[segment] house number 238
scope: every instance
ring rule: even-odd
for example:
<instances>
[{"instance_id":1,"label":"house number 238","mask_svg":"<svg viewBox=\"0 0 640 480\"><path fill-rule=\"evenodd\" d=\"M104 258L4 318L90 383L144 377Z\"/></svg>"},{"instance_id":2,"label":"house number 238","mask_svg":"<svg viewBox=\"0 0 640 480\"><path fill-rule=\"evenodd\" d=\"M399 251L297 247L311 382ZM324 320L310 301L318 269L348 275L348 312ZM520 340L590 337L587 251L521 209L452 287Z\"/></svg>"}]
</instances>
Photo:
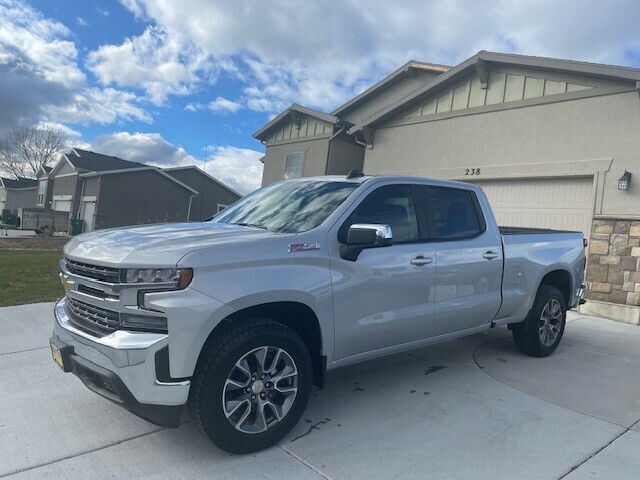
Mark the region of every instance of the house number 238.
<instances>
[{"instance_id":1,"label":"house number 238","mask_svg":"<svg viewBox=\"0 0 640 480\"><path fill-rule=\"evenodd\" d=\"M481 171L481 169L479 168L470 168L472 169L467 168L466 170L465 168L465 176L471 176L480 175Z\"/></svg>"}]
</instances>

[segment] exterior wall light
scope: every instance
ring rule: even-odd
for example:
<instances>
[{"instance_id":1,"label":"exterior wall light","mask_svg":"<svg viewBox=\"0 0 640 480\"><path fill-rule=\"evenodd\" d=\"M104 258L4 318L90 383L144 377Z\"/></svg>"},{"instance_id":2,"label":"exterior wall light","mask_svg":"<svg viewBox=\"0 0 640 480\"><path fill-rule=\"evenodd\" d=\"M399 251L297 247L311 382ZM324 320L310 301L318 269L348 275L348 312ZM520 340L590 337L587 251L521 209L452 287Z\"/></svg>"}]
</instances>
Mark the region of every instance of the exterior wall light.
<instances>
[{"instance_id":1,"label":"exterior wall light","mask_svg":"<svg viewBox=\"0 0 640 480\"><path fill-rule=\"evenodd\" d=\"M630 182L632 174L629 172L625 170L623 176L619 179L618 184L618 189L621 191L628 191L630 188Z\"/></svg>"}]
</instances>

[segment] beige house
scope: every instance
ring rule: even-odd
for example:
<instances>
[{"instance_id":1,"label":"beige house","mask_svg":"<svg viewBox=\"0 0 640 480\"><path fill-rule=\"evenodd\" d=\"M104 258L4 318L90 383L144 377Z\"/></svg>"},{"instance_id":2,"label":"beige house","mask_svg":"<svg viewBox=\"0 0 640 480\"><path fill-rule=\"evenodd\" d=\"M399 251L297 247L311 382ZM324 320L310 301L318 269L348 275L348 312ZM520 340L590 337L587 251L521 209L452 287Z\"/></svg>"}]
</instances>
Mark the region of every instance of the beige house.
<instances>
[{"instance_id":1,"label":"beige house","mask_svg":"<svg viewBox=\"0 0 640 480\"><path fill-rule=\"evenodd\" d=\"M401 174L468 181L482 186L489 198L501 225L542 227L583 231L590 245L587 273L589 302L583 308L587 311L640 324L640 69L482 51L451 69L412 62L403 67L407 73L396 72L332 113L333 127L329 139L339 127L342 141L362 145L362 170L367 174ZM331 172L345 173L361 159L354 155L341 168L339 159L323 172L327 157L305 149L306 143L298 136L295 151L304 152L301 169L288 171L290 175L313 175ZM264 184L284 178L287 162L282 140L265 138ZM628 189L621 189L620 180L626 179L625 172L632 173ZM420 74L413 73L412 64L427 66ZM426 80L416 87L416 78L427 75Z\"/></svg>"}]
</instances>

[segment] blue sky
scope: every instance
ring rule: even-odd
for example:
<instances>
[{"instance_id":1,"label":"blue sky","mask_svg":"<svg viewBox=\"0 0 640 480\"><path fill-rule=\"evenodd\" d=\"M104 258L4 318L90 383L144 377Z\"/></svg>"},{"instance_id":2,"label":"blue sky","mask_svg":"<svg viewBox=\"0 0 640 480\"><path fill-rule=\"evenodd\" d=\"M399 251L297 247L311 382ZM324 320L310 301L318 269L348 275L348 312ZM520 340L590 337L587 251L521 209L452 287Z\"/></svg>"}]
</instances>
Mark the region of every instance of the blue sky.
<instances>
[{"instance_id":1,"label":"blue sky","mask_svg":"<svg viewBox=\"0 0 640 480\"><path fill-rule=\"evenodd\" d=\"M0 135L17 125L50 122L66 129L72 144L143 162L165 165L199 163L207 152L209 172L245 193L259 186L262 168L258 161L265 148L250 135L293 101L328 112L410 59L454 65L482 49L640 67L640 2L629 0L606 2L585 0L508 2L504 0L469 1L371 0L364 10L358 0L345 0L337 4L328 0L305 1L273 0L0 0Z\"/></svg>"}]
</instances>

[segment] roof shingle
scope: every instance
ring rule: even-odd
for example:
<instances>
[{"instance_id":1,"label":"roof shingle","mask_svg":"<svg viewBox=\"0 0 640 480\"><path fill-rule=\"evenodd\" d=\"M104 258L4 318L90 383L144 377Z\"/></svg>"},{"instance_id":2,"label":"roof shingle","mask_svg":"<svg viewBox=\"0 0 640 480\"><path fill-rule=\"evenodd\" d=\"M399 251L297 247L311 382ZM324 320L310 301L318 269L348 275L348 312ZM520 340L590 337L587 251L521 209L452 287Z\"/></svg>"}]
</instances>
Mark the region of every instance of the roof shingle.
<instances>
[{"instance_id":1,"label":"roof shingle","mask_svg":"<svg viewBox=\"0 0 640 480\"><path fill-rule=\"evenodd\" d=\"M76 169L86 171L96 172L146 167L146 165L136 162L126 160L116 157L85 150L75 148L66 156Z\"/></svg>"}]
</instances>

